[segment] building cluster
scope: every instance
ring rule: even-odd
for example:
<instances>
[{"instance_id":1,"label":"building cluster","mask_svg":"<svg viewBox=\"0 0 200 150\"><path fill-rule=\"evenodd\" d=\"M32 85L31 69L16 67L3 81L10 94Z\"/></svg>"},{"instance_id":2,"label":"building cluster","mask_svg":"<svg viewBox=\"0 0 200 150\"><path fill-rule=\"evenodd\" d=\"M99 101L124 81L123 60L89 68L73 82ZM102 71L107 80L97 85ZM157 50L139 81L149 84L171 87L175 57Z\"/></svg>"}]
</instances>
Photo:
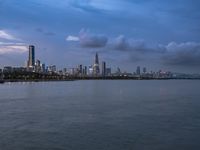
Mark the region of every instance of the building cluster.
<instances>
[{"instance_id":1,"label":"building cluster","mask_svg":"<svg viewBox=\"0 0 200 150\"><path fill-rule=\"evenodd\" d=\"M95 54L93 65L87 66L81 64L76 67L72 68L65 68L61 70L57 69L56 65L52 65L46 66L45 63L41 63L41 61L35 58L35 46L31 45L29 47L28 59L26 63L25 67L18 67L6 66L2 69L0 69L0 76L4 73L21 72L31 72L50 75L55 74L64 76L81 77L132 77L141 78L139 77L146 78L171 78L179 76L181 75L177 75L173 74L170 72L166 72L162 71L154 72L152 71L148 72L146 67L141 68L140 66L137 67L135 72L132 73L122 72L120 68L119 68L114 72L112 72L111 68L107 66L106 62L104 61L103 60L100 64L98 53Z\"/></svg>"},{"instance_id":2,"label":"building cluster","mask_svg":"<svg viewBox=\"0 0 200 150\"><path fill-rule=\"evenodd\" d=\"M35 46L31 45L29 47L29 51L28 60L26 62L26 70L28 71L41 73L45 73L46 71L45 64L43 63L41 63L41 61L37 59L36 61L35 58Z\"/></svg>"},{"instance_id":3,"label":"building cluster","mask_svg":"<svg viewBox=\"0 0 200 150\"><path fill-rule=\"evenodd\" d=\"M96 53L94 61L94 64L90 66L78 65L77 67L71 68L65 68L61 70L58 70L56 66L57 65L52 65L46 66L45 63L41 63L41 61L35 57L35 46L31 45L29 47L28 59L25 64L25 67L18 67L6 66L2 69L0 69L0 73L4 73L21 72L32 72L46 74L55 74L69 76L81 76L79 77L88 76L111 76L111 68L107 68L106 66L106 62L104 61L103 60L102 65L100 65L99 60L98 53Z\"/></svg>"},{"instance_id":4,"label":"building cluster","mask_svg":"<svg viewBox=\"0 0 200 150\"><path fill-rule=\"evenodd\" d=\"M106 66L106 62L104 61L103 61L100 66L99 60L98 53L95 54L94 64L89 66L85 66L81 64L74 68L67 68L69 69L65 68L64 67L63 72L61 71L58 72L61 73L62 73L66 75L73 76L78 76L83 77L85 76L104 77L113 75L111 73L111 68L109 68Z\"/></svg>"}]
</instances>

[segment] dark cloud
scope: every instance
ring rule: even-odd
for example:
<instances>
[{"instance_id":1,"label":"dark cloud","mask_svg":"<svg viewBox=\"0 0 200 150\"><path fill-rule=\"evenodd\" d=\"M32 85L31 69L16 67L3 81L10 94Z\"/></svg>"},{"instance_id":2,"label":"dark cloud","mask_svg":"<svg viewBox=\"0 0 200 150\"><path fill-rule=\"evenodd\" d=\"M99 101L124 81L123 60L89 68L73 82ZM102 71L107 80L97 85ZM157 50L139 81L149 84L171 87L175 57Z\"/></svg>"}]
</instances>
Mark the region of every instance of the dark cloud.
<instances>
[{"instance_id":1,"label":"dark cloud","mask_svg":"<svg viewBox=\"0 0 200 150\"><path fill-rule=\"evenodd\" d=\"M88 31L82 30L79 35L79 37L76 37L80 43L81 47L92 48L102 48L101 50L105 53L109 51L116 52L121 52L118 54L122 55L123 54L127 54L127 61L132 62L151 61L157 61L155 62L161 61L159 62L165 65L184 66L200 65L200 43L190 42L182 43L178 44L174 42L172 42L166 45L160 44L152 44L148 43L144 40L137 40L130 38L126 38L125 36L121 35L115 38L108 38L107 36L103 35L98 35L92 34Z\"/></svg>"},{"instance_id":2,"label":"dark cloud","mask_svg":"<svg viewBox=\"0 0 200 150\"><path fill-rule=\"evenodd\" d=\"M148 53L161 53L165 52L165 47L164 47L161 45L154 44L154 45L147 44L147 42L143 40L141 40L129 39L122 35L119 36L113 40L112 41L110 44L114 50L125 51L130 52L143 53L141 54Z\"/></svg>"},{"instance_id":3,"label":"dark cloud","mask_svg":"<svg viewBox=\"0 0 200 150\"><path fill-rule=\"evenodd\" d=\"M52 36L56 35L56 33L48 31L46 31L42 28L36 28L35 31L43 34L47 36Z\"/></svg>"},{"instance_id":4,"label":"dark cloud","mask_svg":"<svg viewBox=\"0 0 200 150\"><path fill-rule=\"evenodd\" d=\"M48 36L53 36L57 34L53 32L52 32L45 32L44 34Z\"/></svg>"},{"instance_id":5,"label":"dark cloud","mask_svg":"<svg viewBox=\"0 0 200 150\"><path fill-rule=\"evenodd\" d=\"M114 49L124 51L130 50L130 46L129 43L125 37L126 36L121 35L120 36L116 38L113 42Z\"/></svg>"},{"instance_id":6,"label":"dark cloud","mask_svg":"<svg viewBox=\"0 0 200 150\"><path fill-rule=\"evenodd\" d=\"M96 48L105 47L108 41L108 38L106 36L102 35L100 35L90 34L89 31L87 31L83 29L82 29L79 35L80 44L82 47L91 48Z\"/></svg>"},{"instance_id":7,"label":"dark cloud","mask_svg":"<svg viewBox=\"0 0 200 150\"><path fill-rule=\"evenodd\" d=\"M40 33L43 33L45 31L41 28L37 28L34 30Z\"/></svg>"},{"instance_id":8,"label":"dark cloud","mask_svg":"<svg viewBox=\"0 0 200 150\"><path fill-rule=\"evenodd\" d=\"M185 67L192 66L200 66L200 43L190 42L178 44L174 42L170 42L166 47L167 50L165 54L162 58L164 64L170 65L187 66Z\"/></svg>"},{"instance_id":9,"label":"dark cloud","mask_svg":"<svg viewBox=\"0 0 200 150\"><path fill-rule=\"evenodd\" d=\"M85 0L87 1L82 0L80 1L76 2L78 1L74 1L70 3L73 8L86 12L91 13L89 12L95 13L93 12L98 13L102 13L106 10L100 9L95 8L88 4L89 1Z\"/></svg>"},{"instance_id":10,"label":"dark cloud","mask_svg":"<svg viewBox=\"0 0 200 150\"><path fill-rule=\"evenodd\" d=\"M145 58L141 58L143 57L137 54L131 54L129 57L129 61L133 63L135 63L143 60Z\"/></svg>"}]
</instances>

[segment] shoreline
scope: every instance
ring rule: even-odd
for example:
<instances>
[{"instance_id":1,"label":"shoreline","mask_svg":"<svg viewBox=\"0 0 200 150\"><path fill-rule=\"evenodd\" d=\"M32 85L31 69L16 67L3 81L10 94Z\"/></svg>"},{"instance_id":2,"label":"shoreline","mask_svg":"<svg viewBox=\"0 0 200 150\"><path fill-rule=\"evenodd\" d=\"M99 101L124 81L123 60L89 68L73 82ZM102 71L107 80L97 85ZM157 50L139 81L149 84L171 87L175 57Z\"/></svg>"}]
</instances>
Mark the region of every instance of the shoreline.
<instances>
[{"instance_id":1,"label":"shoreline","mask_svg":"<svg viewBox=\"0 0 200 150\"><path fill-rule=\"evenodd\" d=\"M27 79L29 80L21 79L8 79L0 80L0 84L11 82L59 82L70 81L87 80L200 80L200 78L136 78L128 77L124 78L105 77L107 78L101 77L86 77L88 78L84 77L83 78L81 77L74 77L76 78L60 79Z\"/></svg>"}]
</instances>

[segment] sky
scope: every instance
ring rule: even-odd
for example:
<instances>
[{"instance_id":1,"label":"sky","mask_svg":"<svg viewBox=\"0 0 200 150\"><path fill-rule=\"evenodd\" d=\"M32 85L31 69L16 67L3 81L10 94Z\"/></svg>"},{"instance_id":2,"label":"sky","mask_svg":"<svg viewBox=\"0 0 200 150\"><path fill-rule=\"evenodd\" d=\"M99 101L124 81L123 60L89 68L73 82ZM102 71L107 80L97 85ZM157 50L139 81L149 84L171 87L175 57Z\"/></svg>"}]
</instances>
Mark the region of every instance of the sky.
<instances>
[{"instance_id":1,"label":"sky","mask_svg":"<svg viewBox=\"0 0 200 150\"><path fill-rule=\"evenodd\" d=\"M68 67L66 68L76 67L79 63L87 66L93 64L95 52L98 52L100 61L107 61L107 66L112 67L113 71L120 67L122 71L134 72L137 66L146 67L148 71L158 71L158 70L189 73L200 73L200 0L58 0L0 0L0 68L6 65L19 66L23 66L28 57L28 45L35 45L36 49L36 58L48 65L56 64L59 68Z\"/></svg>"}]
</instances>

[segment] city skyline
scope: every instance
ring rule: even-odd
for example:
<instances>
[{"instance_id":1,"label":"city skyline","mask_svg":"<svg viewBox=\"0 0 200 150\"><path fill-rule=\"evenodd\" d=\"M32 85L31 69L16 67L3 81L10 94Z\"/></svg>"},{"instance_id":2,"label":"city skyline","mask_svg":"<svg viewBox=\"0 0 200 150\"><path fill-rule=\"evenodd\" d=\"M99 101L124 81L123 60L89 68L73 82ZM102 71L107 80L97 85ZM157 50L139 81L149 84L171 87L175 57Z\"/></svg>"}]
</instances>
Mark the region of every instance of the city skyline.
<instances>
[{"instance_id":1,"label":"city skyline","mask_svg":"<svg viewBox=\"0 0 200 150\"><path fill-rule=\"evenodd\" d=\"M143 68L140 68L140 66L137 66L136 70L132 72L130 72L126 70L122 71L119 67L115 68L112 68L112 66L107 67L108 65L105 60L101 60L100 61L99 56L97 51L94 56L94 60L89 66L82 64L84 63L77 64L71 67L58 68L56 64L47 64L43 61L39 60L36 56L37 52L36 54L37 48L36 49L34 45L29 45L28 47L29 51L28 49L27 59L25 59L25 64L20 66L8 66L10 65L3 66L2 70L6 71L11 72L14 70L18 70L23 72L25 69L27 72L46 73L44 74L52 73L65 74L70 74L73 76L81 76L83 75L88 76L92 76L96 77L101 76L103 77L117 75L117 76L124 75L129 75L127 76L134 75L140 75L155 74L159 73L164 74L169 73L171 74L172 72L165 70L160 70L162 69L156 70L148 70L147 72L147 68L143 66Z\"/></svg>"},{"instance_id":2,"label":"city skyline","mask_svg":"<svg viewBox=\"0 0 200 150\"><path fill-rule=\"evenodd\" d=\"M0 1L0 69L4 66L22 66L27 55L29 43L36 46L37 50L36 57L48 64L56 64L59 68L76 66L78 64L84 64L87 66L91 65L91 60L97 51L101 56L101 60L105 60L107 64L117 69L119 67L123 71L132 72L136 71L137 66L143 66L152 70L169 70L174 72L193 73L200 73L200 38L199 21L200 15L198 9L200 2L197 0L185 0L181 1L175 0L170 0L166 2L155 0L150 2L145 0L137 1L128 1L117 0L113 1L85 0L82 1L68 0L58 2L54 0L45 0L41 1L37 0L28 0L24 2L11 0L7 1Z\"/></svg>"}]
</instances>

